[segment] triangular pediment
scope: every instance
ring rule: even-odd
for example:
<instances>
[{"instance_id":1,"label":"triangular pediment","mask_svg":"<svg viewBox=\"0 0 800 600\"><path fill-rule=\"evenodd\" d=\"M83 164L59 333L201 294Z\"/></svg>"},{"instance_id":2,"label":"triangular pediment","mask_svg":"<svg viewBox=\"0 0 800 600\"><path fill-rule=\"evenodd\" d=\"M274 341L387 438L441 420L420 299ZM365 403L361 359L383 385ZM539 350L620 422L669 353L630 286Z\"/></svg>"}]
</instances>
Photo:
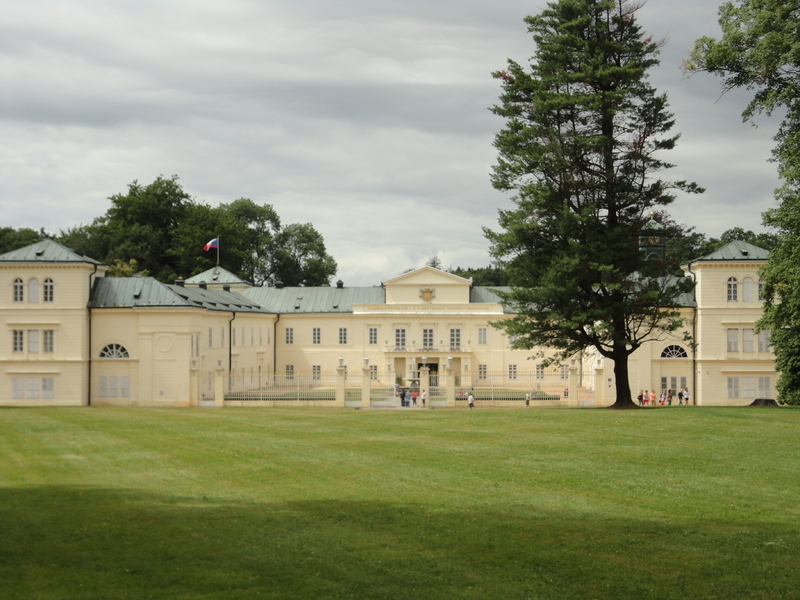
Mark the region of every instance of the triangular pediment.
<instances>
[{"instance_id":1,"label":"triangular pediment","mask_svg":"<svg viewBox=\"0 0 800 600\"><path fill-rule=\"evenodd\" d=\"M469 304L469 294L472 281L435 268L426 266L382 282L386 292L386 304Z\"/></svg>"},{"instance_id":2,"label":"triangular pediment","mask_svg":"<svg viewBox=\"0 0 800 600\"><path fill-rule=\"evenodd\" d=\"M396 285L421 285L425 284L448 285L462 285L471 286L472 281L461 277L432 267L426 266L400 275L383 282L383 286Z\"/></svg>"}]
</instances>

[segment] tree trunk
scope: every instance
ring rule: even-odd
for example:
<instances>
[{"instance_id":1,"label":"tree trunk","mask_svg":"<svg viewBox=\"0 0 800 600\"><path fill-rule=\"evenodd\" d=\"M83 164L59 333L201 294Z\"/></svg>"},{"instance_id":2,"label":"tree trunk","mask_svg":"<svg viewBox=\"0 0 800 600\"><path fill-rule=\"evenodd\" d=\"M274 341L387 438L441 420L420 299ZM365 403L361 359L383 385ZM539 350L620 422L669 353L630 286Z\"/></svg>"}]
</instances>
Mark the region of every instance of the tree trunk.
<instances>
[{"instance_id":1,"label":"tree trunk","mask_svg":"<svg viewBox=\"0 0 800 600\"><path fill-rule=\"evenodd\" d=\"M615 403L608 408L617 409L626 409L639 408L632 399L630 388L628 373L628 359L629 355L625 348L615 348L613 353L616 396Z\"/></svg>"}]
</instances>

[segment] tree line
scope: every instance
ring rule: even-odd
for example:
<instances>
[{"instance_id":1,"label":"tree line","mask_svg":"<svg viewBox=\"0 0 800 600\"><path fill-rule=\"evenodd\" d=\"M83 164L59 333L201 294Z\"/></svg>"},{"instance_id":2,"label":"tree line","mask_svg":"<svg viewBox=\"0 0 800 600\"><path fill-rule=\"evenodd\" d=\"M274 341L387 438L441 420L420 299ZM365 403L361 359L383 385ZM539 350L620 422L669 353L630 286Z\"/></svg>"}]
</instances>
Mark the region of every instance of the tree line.
<instances>
[{"instance_id":1,"label":"tree line","mask_svg":"<svg viewBox=\"0 0 800 600\"><path fill-rule=\"evenodd\" d=\"M5 252L37 241L46 236L81 254L110 265L108 276L125 276L137 273L150 275L163 282L189 277L213 267L218 259L216 250L204 251L203 247L213 238L219 238L219 266L258 286L280 282L288 286L328 286L338 264L327 252L322 235L309 223L283 225L277 213L270 204L258 204L245 197L213 207L190 197L181 186L177 176L167 178L160 176L147 186L135 181L128 186L127 192L110 196L111 205L104 215L96 218L90 224L73 227L50 236L43 230L0 228L0 252Z\"/></svg>"}]
</instances>

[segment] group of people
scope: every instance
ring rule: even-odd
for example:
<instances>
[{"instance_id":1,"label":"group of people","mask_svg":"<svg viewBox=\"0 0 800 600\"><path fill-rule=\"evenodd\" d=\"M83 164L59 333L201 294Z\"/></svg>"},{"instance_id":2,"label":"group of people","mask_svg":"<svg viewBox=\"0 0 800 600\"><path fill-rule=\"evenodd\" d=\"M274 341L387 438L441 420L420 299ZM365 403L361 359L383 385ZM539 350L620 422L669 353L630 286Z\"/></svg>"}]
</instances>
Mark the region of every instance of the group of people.
<instances>
[{"instance_id":1,"label":"group of people","mask_svg":"<svg viewBox=\"0 0 800 600\"><path fill-rule=\"evenodd\" d=\"M416 389L410 390L396 386L397 393L401 402L401 407L417 406L418 397L421 401L421 404L424 408L426 400L426 390L422 390L420 395Z\"/></svg>"},{"instance_id":2,"label":"group of people","mask_svg":"<svg viewBox=\"0 0 800 600\"><path fill-rule=\"evenodd\" d=\"M675 395L674 389L662 389L658 398L655 390L640 390L637 399L639 406L645 406L649 405L657 406L659 402L661 406L671 406ZM690 395L688 388L682 388L677 393L678 405L689 405Z\"/></svg>"}]
</instances>

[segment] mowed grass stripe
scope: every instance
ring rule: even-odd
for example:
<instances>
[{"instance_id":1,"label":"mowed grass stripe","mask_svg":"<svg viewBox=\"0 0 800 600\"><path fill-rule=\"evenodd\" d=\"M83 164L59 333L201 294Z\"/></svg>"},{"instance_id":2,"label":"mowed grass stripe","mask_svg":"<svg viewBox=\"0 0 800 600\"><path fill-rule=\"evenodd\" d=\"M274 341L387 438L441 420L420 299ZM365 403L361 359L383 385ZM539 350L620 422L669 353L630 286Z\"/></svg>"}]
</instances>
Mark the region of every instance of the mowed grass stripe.
<instances>
[{"instance_id":1,"label":"mowed grass stripe","mask_svg":"<svg viewBox=\"0 0 800 600\"><path fill-rule=\"evenodd\" d=\"M380 411L277 409L0 409L0 598L795 598L798 586L800 410L678 407L624 412L600 410L493 410L479 406L478 410Z\"/></svg>"}]
</instances>

